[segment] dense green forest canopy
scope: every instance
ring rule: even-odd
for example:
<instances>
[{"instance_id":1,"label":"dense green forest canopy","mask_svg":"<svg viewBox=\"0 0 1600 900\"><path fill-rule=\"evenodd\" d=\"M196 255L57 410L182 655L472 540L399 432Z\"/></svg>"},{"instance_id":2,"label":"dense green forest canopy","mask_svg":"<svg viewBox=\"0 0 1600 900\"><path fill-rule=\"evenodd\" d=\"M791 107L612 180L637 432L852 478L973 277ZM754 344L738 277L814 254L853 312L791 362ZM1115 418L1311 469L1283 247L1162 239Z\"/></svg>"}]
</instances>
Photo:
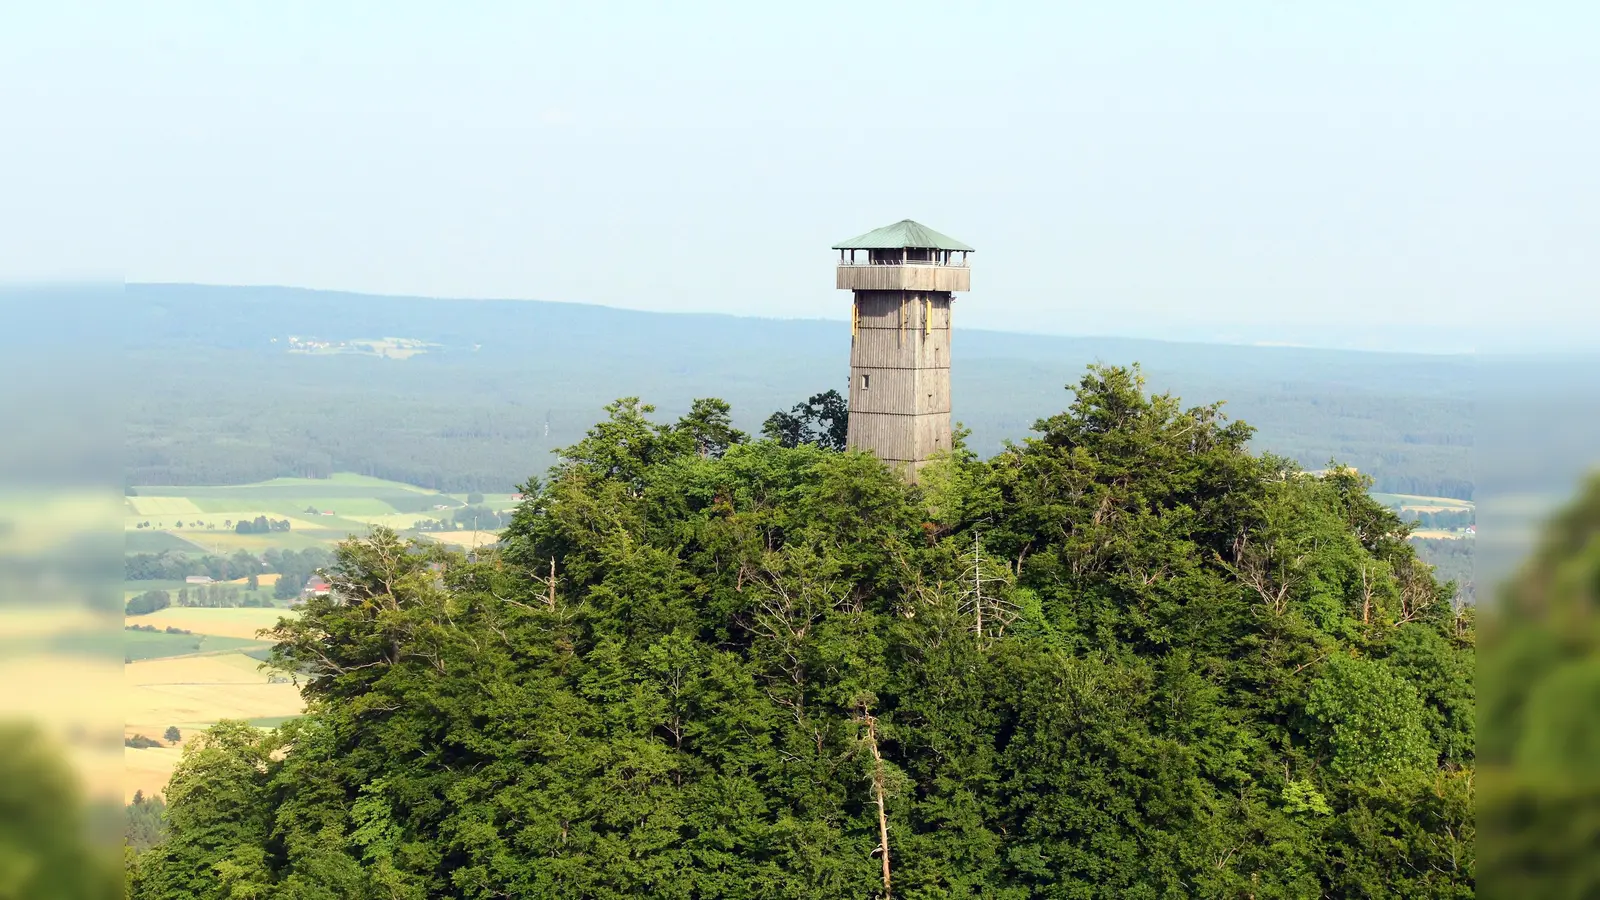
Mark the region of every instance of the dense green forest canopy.
<instances>
[{"instance_id":1,"label":"dense green forest canopy","mask_svg":"<svg viewBox=\"0 0 1600 900\"><path fill-rule=\"evenodd\" d=\"M310 714L270 732L228 722L191 739L167 792L166 835L132 869L133 898L730 897L841 898L1472 897L1474 885L1474 619L1413 555L1405 522L1369 497L1366 480L1345 468L1312 477L1284 458L1251 454L1249 427L1145 389L1134 370L1096 367L1081 378L1069 407L986 461L962 445L908 483L870 455L746 438L714 401L664 424L636 399L619 401L526 493L501 546L471 558L383 531L342 545L328 574L334 590L276 628L276 663L303 673Z\"/></svg>"},{"instance_id":2,"label":"dense green forest canopy","mask_svg":"<svg viewBox=\"0 0 1600 900\"><path fill-rule=\"evenodd\" d=\"M350 471L451 491L503 491L549 463L551 451L581 440L595 409L646 384L665 415L685 415L695 397L717 396L731 403L737 428L758 434L767 415L820 392L845 389L850 331L844 321L785 321L705 315L664 315L559 303L379 297L277 288L133 285L83 315L116 321L128 349L118 383L129 385L125 467L131 484L231 484ZM1025 335L963 329L958 308L952 375L955 417L972 430L968 447L985 458L1059 406L1059 388L1091 362L1141 362L1154 387L1187 396L1226 397L1230 413L1258 426L1252 446L1318 469L1334 458L1373 476L1379 491L1471 498L1473 383L1482 366L1470 358ZM434 343L428 352L402 360L365 355L292 353L287 342L294 335L340 340L398 335ZM32 344L53 324L23 322L16 334ZM60 304L41 304L40 317Z\"/></svg>"}]
</instances>

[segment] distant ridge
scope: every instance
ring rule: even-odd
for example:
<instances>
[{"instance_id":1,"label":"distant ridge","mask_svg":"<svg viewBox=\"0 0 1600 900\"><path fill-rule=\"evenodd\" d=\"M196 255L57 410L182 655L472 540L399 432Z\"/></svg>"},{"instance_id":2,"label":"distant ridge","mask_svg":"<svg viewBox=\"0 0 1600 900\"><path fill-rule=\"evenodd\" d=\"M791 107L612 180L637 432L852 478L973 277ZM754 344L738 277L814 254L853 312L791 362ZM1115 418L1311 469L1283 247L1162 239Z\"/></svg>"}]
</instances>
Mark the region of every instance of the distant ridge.
<instances>
[{"instance_id":1,"label":"distant ridge","mask_svg":"<svg viewBox=\"0 0 1600 900\"><path fill-rule=\"evenodd\" d=\"M508 297L479 297L388 294L282 285L223 285L180 282L128 282L124 289L138 296L168 296L199 293L232 300L279 298L296 295L306 298L338 298L363 301L401 301L419 303L516 304L603 311L644 317L695 318L746 320L754 322L826 324L829 328L848 321L847 315L807 317L760 316L755 314L689 310L679 311L650 310L588 302ZM1256 339L1240 337L1214 339L1172 336L1150 337L1094 333L1068 334L987 328L972 326L962 328L962 335L983 334L1034 339L1236 348L1287 349L1309 352L1375 354L1409 357L1465 357L1473 354L1470 349L1439 351L1331 347L1302 341Z\"/></svg>"},{"instance_id":2,"label":"distant ridge","mask_svg":"<svg viewBox=\"0 0 1600 900\"><path fill-rule=\"evenodd\" d=\"M119 321L129 349L128 384L137 386L128 416L128 480L134 484L245 483L278 476L350 471L449 490L507 491L549 467L552 450L580 440L608 402L631 395L656 405L660 417L682 415L696 397L719 397L732 404L736 426L755 434L768 414L847 381L850 330L843 320L759 318L712 313L647 312L589 304L532 300L402 297L284 287L133 283L118 294L92 300ZM1089 363L1141 364L1151 390L1175 392L1187 405L1225 401L1225 412L1256 427L1255 445L1316 469L1335 459L1374 476L1381 491L1471 498L1472 398L1480 361L1468 357L1173 341L1122 337L1060 336L969 329L959 334L953 344L953 419L971 429L969 447L986 457L1028 436L1035 421L1062 411ZM338 349L393 337L427 346L404 359ZM289 335L335 350L289 353ZM35 338L25 330L0 339L26 344Z\"/></svg>"}]
</instances>

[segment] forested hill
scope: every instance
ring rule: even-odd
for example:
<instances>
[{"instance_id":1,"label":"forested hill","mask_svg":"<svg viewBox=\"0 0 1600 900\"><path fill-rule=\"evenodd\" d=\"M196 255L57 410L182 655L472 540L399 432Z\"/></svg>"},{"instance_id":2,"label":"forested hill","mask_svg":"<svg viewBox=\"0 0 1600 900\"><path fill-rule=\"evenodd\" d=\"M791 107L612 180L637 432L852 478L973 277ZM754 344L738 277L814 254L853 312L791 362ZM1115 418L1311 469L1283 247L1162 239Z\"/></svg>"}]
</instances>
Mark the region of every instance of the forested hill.
<instances>
[{"instance_id":1,"label":"forested hill","mask_svg":"<svg viewBox=\"0 0 1600 900\"><path fill-rule=\"evenodd\" d=\"M549 463L549 451L578 440L603 404L645 389L665 413L681 414L695 396L720 396L734 404L740 426L752 431L768 413L847 381L849 332L846 321L807 321L644 313L577 304L383 297L282 288L136 284L104 300L127 330L132 395L128 428L128 476L134 484L242 483L282 475L321 475L344 469L451 490L502 490ZM1153 387L1191 397L1227 397L1229 412L1259 429L1254 444L1319 469L1333 458L1373 475L1380 491L1471 498L1471 361L1452 357L1170 343L1124 339L1051 337L963 330L958 306L953 365L954 417L972 429L971 447L989 456L1062 403L1063 389L1088 362L1141 363ZM405 360L334 349L341 342L398 338L430 344ZM291 353L290 337L335 345ZM819 292L843 314L843 299Z\"/></svg>"},{"instance_id":2,"label":"forested hill","mask_svg":"<svg viewBox=\"0 0 1600 900\"><path fill-rule=\"evenodd\" d=\"M1347 469L1316 478L1244 449L1250 430L1207 407L1143 394L1133 372L1098 368L1082 378L1069 408L1043 420L1033 438L986 461L963 453L931 464L912 487L870 455L742 440L716 402L672 422L633 402L618 402L526 497L500 547L469 560L434 545L403 545L391 531L344 544L329 575L334 590L277 627L276 663L302 673L310 714L270 732L228 722L192 741L168 788L169 833L129 867L133 900L217 898L868 898L1471 898L1474 886L1474 620L1415 557L1401 522Z\"/></svg>"}]
</instances>

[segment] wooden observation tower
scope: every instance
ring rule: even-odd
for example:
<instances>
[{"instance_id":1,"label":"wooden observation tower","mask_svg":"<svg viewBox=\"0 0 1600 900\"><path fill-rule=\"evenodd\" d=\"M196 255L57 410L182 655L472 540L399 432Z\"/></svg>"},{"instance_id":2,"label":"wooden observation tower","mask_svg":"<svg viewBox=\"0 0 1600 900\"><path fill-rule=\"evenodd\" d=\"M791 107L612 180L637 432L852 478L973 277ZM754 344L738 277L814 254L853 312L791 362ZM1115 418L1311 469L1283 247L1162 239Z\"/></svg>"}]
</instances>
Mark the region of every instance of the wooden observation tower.
<instances>
[{"instance_id":1,"label":"wooden observation tower","mask_svg":"<svg viewBox=\"0 0 1600 900\"><path fill-rule=\"evenodd\" d=\"M970 290L969 246L908 219L834 245L841 255L837 270L837 289L853 291L851 371L847 446L870 451L889 464L903 468L911 479L934 453L951 448L951 398L949 370L953 292Z\"/></svg>"}]
</instances>

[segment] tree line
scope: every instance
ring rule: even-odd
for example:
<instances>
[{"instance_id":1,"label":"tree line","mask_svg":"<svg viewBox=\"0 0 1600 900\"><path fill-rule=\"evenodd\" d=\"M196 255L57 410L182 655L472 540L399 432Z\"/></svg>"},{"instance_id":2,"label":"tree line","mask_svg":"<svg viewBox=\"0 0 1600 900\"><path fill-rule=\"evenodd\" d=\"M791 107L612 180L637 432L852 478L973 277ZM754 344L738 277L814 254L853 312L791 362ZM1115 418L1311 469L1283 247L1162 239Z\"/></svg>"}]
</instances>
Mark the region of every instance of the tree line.
<instances>
[{"instance_id":1,"label":"tree line","mask_svg":"<svg viewBox=\"0 0 1600 900\"><path fill-rule=\"evenodd\" d=\"M182 580L190 576L208 576L217 581L231 581L273 571L280 575L279 585L286 580L294 583L296 592L312 574L332 560L331 552L323 548L313 547L298 551L271 548L257 556L241 549L228 556L202 555L174 551L128 554L124 559L124 579L130 581L153 580Z\"/></svg>"},{"instance_id":2,"label":"tree line","mask_svg":"<svg viewBox=\"0 0 1600 900\"><path fill-rule=\"evenodd\" d=\"M1456 584L1459 602L1476 604L1476 584L1474 564L1475 541L1450 538L1420 538L1412 537L1411 542L1420 559L1431 566L1438 581Z\"/></svg>"},{"instance_id":3,"label":"tree line","mask_svg":"<svg viewBox=\"0 0 1600 900\"><path fill-rule=\"evenodd\" d=\"M125 614L129 616L145 615L174 606L190 608L229 608L266 606L271 605L257 595L256 576L252 575L244 588L235 584L225 584L191 585L178 589L175 597L166 590L161 589L146 591L128 600L125 605Z\"/></svg>"},{"instance_id":4,"label":"tree line","mask_svg":"<svg viewBox=\"0 0 1600 900\"><path fill-rule=\"evenodd\" d=\"M1402 520L1416 525L1418 529L1439 530L1459 530L1475 524L1475 510L1470 509L1458 510L1422 511L1411 509L1402 509L1399 514Z\"/></svg>"},{"instance_id":5,"label":"tree line","mask_svg":"<svg viewBox=\"0 0 1600 900\"><path fill-rule=\"evenodd\" d=\"M1289 460L1249 452L1250 427L1146 389L1137 370L1094 367L1077 383L1069 406L987 461L958 443L911 484L870 455L826 449L816 440L750 439L733 427L726 404L706 399L678 421L656 422L637 399L620 400L526 495L498 546L475 559L385 530L340 544L328 573L334 590L276 629L275 666L302 672L309 714L271 732L227 722L193 738L168 787L167 833L129 866L130 897L895 897L1471 897L1475 886L1473 617L1417 558L1398 515L1369 498L1370 481L1345 468L1308 478Z\"/></svg>"},{"instance_id":6,"label":"tree line","mask_svg":"<svg viewBox=\"0 0 1600 900\"><path fill-rule=\"evenodd\" d=\"M132 581L147 580L182 580L191 576L207 576L217 581L231 581L264 571L264 565L270 570L270 562L264 562L262 558L242 549L227 556L209 554L201 555L179 551L128 554L124 558L124 579Z\"/></svg>"},{"instance_id":7,"label":"tree line","mask_svg":"<svg viewBox=\"0 0 1600 900\"><path fill-rule=\"evenodd\" d=\"M235 524L234 529L238 534L263 534L272 532L289 531L291 526L290 519L269 519L264 515L258 515L254 520L241 520Z\"/></svg>"}]
</instances>

